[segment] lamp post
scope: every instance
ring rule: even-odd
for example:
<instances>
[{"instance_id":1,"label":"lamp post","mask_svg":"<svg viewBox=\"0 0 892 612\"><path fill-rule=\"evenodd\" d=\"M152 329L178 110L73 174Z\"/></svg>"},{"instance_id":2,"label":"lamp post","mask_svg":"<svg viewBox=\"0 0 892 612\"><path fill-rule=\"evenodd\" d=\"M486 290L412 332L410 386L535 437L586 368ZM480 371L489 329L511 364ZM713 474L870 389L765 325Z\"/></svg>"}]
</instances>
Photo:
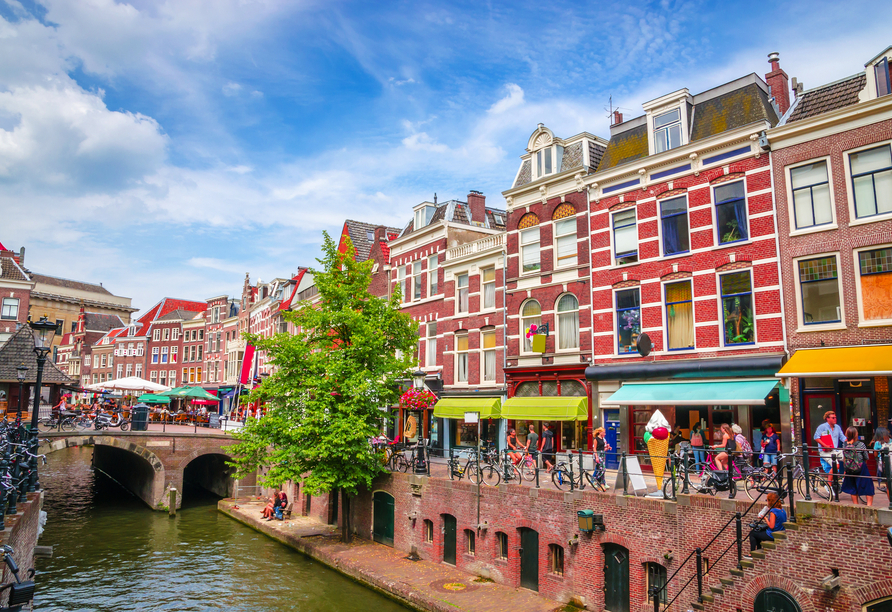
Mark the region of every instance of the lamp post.
<instances>
[{"instance_id":1,"label":"lamp post","mask_svg":"<svg viewBox=\"0 0 892 612\"><path fill-rule=\"evenodd\" d=\"M22 363L21 365L17 367L17 377L19 384L19 394L17 412L14 428L16 439L17 442L21 442L22 437L21 433L22 421L22 416L24 400L24 384L29 368Z\"/></svg>"},{"instance_id":2,"label":"lamp post","mask_svg":"<svg viewBox=\"0 0 892 612\"><path fill-rule=\"evenodd\" d=\"M421 415L419 428L420 432L415 465L415 474L423 474L427 473L427 467L425 453L424 424L424 411L421 411ZM413 373L413 386L418 392L424 388L426 374L419 370Z\"/></svg>"},{"instance_id":3,"label":"lamp post","mask_svg":"<svg viewBox=\"0 0 892 612\"><path fill-rule=\"evenodd\" d=\"M39 483L37 471L38 431L39 409L41 394L43 370L47 360L47 356L51 349L53 338L57 330L55 323L49 321L46 316L42 316L38 322L29 321L29 325L35 333L34 338L35 345L34 350L37 357L37 370L35 386L34 403L31 419L31 425L30 452L34 455L31 461L31 481L28 489L33 492L39 489Z\"/></svg>"}]
</instances>

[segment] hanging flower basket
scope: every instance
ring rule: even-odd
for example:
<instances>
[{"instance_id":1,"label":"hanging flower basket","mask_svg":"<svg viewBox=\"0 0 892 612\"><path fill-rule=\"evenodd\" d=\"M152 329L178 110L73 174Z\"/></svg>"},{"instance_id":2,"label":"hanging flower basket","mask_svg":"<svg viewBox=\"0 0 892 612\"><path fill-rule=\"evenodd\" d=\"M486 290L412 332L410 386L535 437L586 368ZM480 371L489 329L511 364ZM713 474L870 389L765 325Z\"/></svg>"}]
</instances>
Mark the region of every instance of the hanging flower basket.
<instances>
[{"instance_id":1,"label":"hanging flower basket","mask_svg":"<svg viewBox=\"0 0 892 612\"><path fill-rule=\"evenodd\" d=\"M404 393L399 400L400 407L404 409L415 410L423 410L432 407L437 401L437 397L430 391L426 389L418 390L413 388Z\"/></svg>"}]
</instances>

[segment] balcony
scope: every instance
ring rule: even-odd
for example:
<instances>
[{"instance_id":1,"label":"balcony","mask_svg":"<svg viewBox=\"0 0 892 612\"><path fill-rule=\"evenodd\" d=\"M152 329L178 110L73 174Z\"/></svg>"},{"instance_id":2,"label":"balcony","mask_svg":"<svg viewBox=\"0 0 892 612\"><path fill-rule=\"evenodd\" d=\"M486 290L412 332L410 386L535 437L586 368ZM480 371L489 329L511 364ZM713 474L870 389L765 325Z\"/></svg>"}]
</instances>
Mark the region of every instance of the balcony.
<instances>
[{"instance_id":1,"label":"balcony","mask_svg":"<svg viewBox=\"0 0 892 612\"><path fill-rule=\"evenodd\" d=\"M450 261L463 258L471 255L484 253L490 251L504 249L506 238L506 233L502 233L483 238L473 242L447 249L446 254L446 261Z\"/></svg>"}]
</instances>

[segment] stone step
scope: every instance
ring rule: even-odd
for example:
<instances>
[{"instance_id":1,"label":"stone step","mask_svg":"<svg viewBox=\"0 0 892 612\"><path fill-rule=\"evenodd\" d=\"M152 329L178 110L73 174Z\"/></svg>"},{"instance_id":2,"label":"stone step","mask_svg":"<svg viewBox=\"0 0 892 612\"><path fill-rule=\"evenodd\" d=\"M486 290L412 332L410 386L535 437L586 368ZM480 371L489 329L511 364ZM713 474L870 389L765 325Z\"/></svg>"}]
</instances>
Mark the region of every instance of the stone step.
<instances>
[{"instance_id":1,"label":"stone step","mask_svg":"<svg viewBox=\"0 0 892 612\"><path fill-rule=\"evenodd\" d=\"M702 596L703 601L706 602L710 603L714 602L714 596L709 594L704 593Z\"/></svg>"},{"instance_id":2,"label":"stone step","mask_svg":"<svg viewBox=\"0 0 892 612\"><path fill-rule=\"evenodd\" d=\"M726 586L730 586L734 585L735 582L733 578L720 578L720 582L724 585ZM733 570L731 571L735 571L737 570Z\"/></svg>"},{"instance_id":3,"label":"stone step","mask_svg":"<svg viewBox=\"0 0 892 612\"><path fill-rule=\"evenodd\" d=\"M786 540L788 536L784 533L781 531L779 532L775 532L772 534L775 540Z\"/></svg>"},{"instance_id":4,"label":"stone step","mask_svg":"<svg viewBox=\"0 0 892 612\"><path fill-rule=\"evenodd\" d=\"M776 548L776 543L767 541L761 543L762 548L768 550L775 550Z\"/></svg>"},{"instance_id":5,"label":"stone step","mask_svg":"<svg viewBox=\"0 0 892 612\"><path fill-rule=\"evenodd\" d=\"M744 568L751 569L755 567L754 561L750 560L743 559L742 561L741 559L741 566Z\"/></svg>"},{"instance_id":6,"label":"stone step","mask_svg":"<svg viewBox=\"0 0 892 612\"><path fill-rule=\"evenodd\" d=\"M750 553L753 559L758 559L762 560L765 559L765 553L759 550L757 550Z\"/></svg>"},{"instance_id":7,"label":"stone step","mask_svg":"<svg viewBox=\"0 0 892 612\"><path fill-rule=\"evenodd\" d=\"M695 603L691 603L691 607L695 610L705 610L705 606L703 604Z\"/></svg>"},{"instance_id":8,"label":"stone step","mask_svg":"<svg viewBox=\"0 0 892 612\"><path fill-rule=\"evenodd\" d=\"M784 525L785 529L795 531L799 530L799 526L797 523L787 522Z\"/></svg>"},{"instance_id":9,"label":"stone step","mask_svg":"<svg viewBox=\"0 0 892 612\"><path fill-rule=\"evenodd\" d=\"M724 590L722 587L710 586L710 590L713 594L718 595L722 595L724 594Z\"/></svg>"},{"instance_id":10,"label":"stone step","mask_svg":"<svg viewBox=\"0 0 892 612\"><path fill-rule=\"evenodd\" d=\"M742 570L734 569L730 569L730 574L736 577L744 577L745 575L744 571Z\"/></svg>"}]
</instances>

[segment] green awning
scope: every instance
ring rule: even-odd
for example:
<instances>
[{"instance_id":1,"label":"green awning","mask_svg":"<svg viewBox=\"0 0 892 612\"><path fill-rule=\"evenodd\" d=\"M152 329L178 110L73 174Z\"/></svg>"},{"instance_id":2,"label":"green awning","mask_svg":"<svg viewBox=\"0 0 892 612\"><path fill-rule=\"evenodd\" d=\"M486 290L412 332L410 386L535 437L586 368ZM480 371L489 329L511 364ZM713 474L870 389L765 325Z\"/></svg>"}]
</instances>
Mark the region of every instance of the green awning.
<instances>
[{"instance_id":1,"label":"green awning","mask_svg":"<svg viewBox=\"0 0 892 612\"><path fill-rule=\"evenodd\" d=\"M588 420L588 401L586 397L568 396L562 397L516 397L508 399L502 407L502 418L509 419L553 421Z\"/></svg>"},{"instance_id":2,"label":"green awning","mask_svg":"<svg viewBox=\"0 0 892 612\"><path fill-rule=\"evenodd\" d=\"M501 402L499 398L489 397L450 397L441 399L435 404L434 409L433 416L438 418L461 419L463 420L466 412L478 412L481 419L497 418L501 418L500 412Z\"/></svg>"},{"instance_id":3,"label":"green awning","mask_svg":"<svg viewBox=\"0 0 892 612\"><path fill-rule=\"evenodd\" d=\"M171 398L165 395L157 394L143 394L137 398L137 403L154 404L170 404Z\"/></svg>"},{"instance_id":4,"label":"green awning","mask_svg":"<svg viewBox=\"0 0 892 612\"><path fill-rule=\"evenodd\" d=\"M776 380L736 380L726 381L663 383L626 383L603 404L666 406L683 405L696 406L719 405L764 405L766 398L778 384Z\"/></svg>"}]
</instances>

